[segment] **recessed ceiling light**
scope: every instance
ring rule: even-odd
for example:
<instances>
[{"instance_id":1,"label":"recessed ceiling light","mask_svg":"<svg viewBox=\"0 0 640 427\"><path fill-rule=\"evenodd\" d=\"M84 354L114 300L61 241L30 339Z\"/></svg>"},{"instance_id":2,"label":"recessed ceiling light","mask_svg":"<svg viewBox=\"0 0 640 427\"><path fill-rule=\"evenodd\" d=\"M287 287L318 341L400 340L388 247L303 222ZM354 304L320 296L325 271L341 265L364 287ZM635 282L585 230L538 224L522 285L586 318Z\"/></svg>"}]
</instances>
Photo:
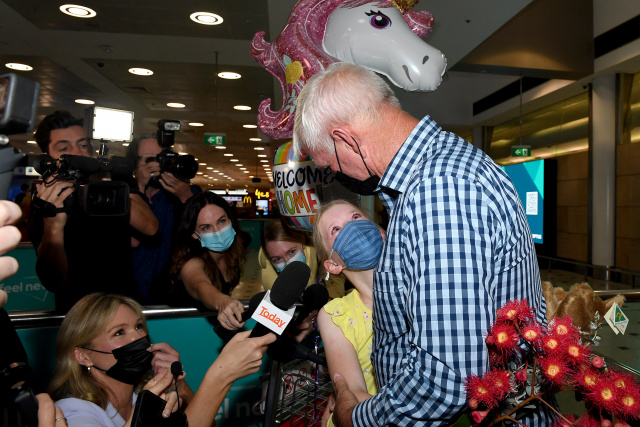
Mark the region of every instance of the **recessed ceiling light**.
<instances>
[{"instance_id":1,"label":"recessed ceiling light","mask_svg":"<svg viewBox=\"0 0 640 427\"><path fill-rule=\"evenodd\" d=\"M143 76L149 76L154 74L154 72L152 70L143 68L139 68L133 67L135 68L131 68L128 70L131 74Z\"/></svg>"},{"instance_id":2,"label":"recessed ceiling light","mask_svg":"<svg viewBox=\"0 0 640 427\"><path fill-rule=\"evenodd\" d=\"M237 162L240 160L236 159L230 159L231 162Z\"/></svg>"},{"instance_id":3,"label":"recessed ceiling light","mask_svg":"<svg viewBox=\"0 0 640 427\"><path fill-rule=\"evenodd\" d=\"M223 22L223 18L216 14L209 12L195 12L190 15L190 19L195 22L199 24L208 25L218 25Z\"/></svg>"},{"instance_id":4,"label":"recessed ceiling light","mask_svg":"<svg viewBox=\"0 0 640 427\"><path fill-rule=\"evenodd\" d=\"M214 174L215 173L221 172L218 170L213 170Z\"/></svg>"},{"instance_id":5,"label":"recessed ceiling light","mask_svg":"<svg viewBox=\"0 0 640 427\"><path fill-rule=\"evenodd\" d=\"M217 173L220 175L224 175L224 173L220 172L221 173Z\"/></svg>"},{"instance_id":6,"label":"recessed ceiling light","mask_svg":"<svg viewBox=\"0 0 640 427\"><path fill-rule=\"evenodd\" d=\"M199 163L199 165L205 166L208 164L206 163Z\"/></svg>"},{"instance_id":7,"label":"recessed ceiling light","mask_svg":"<svg viewBox=\"0 0 640 427\"><path fill-rule=\"evenodd\" d=\"M262 159L259 161L265 163L269 162L269 160L263 159Z\"/></svg>"},{"instance_id":8,"label":"recessed ceiling light","mask_svg":"<svg viewBox=\"0 0 640 427\"><path fill-rule=\"evenodd\" d=\"M220 180L217 178L212 179L215 181L216 181Z\"/></svg>"},{"instance_id":9,"label":"recessed ceiling light","mask_svg":"<svg viewBox=\"0 0 640 427\"><path fill-rule=\"evenodd\" d=\"M215 148L217 149L224 150L226 149L226 146L216 146Z\"/></svg>"},{"instance_id":10,"label":"recessed ceiling light","mask_svg":"<svg viewBox=\"0 0 640 427\"><path fill-rule=\"evenodd\" d=\"M241 167L240 170L246 170L246 168L245 167Z\"/></svg>"},{"instance_id":11,"label":"recessed ceiling light","mask_svg":"<svg viewBox=\"0 0 640 427\"><path fill-rule=\"evenodd\" d=\"M224 156L227 157L233 157L233 154L231 153L225 153Z\"/></svg>"},{"instance_id":12,"label":"recessed ceiling light","mask_svg":"<svg viewBox=\"0 0 640 427\"><path fill-rule=\"evenodd\" d=\"M247 173L247 174L251 172L244 170L243 173Z\"/></svg>"},{"instance_id":13,"label":"recessed ceiling light","mask_svg":"<svg viewBox=\"0 0 640 427\"><path fill-rule=\"evenodd\" d=\"M195 127L201 127L205 125L203 123L195 122L191 122L187 124L190 126Z\"/></svg>"},{"instance_id":14,"label":"recessed ceiling light","mask_svg":"<svg viewBox=\"0 0 640 427\"><path fill-rule=\"evenodd\" d=\"M124 147L128 147L129 145L129 143L122 143L123 148Z\"/></svg>"},{"instance_id":15,"label":"recessed ceiling light","mask_svg":"<svg viewBox=\"0 0 640 427\"><path fill-rule=\"evenodd\" d=\"M242 105L235 105L233 108L237 110L246 111L252 110L250 106Z\"/></svg>"},{"instance_id":16,"label":"recessed ceiling light","mask_svg":"<svg viewBox=\"0 0 640 427\"><path fill-rule=\"evenodd\" d=\"M265 150L264 149L264 147L254 147L254 150L261 151Z\"/></svg>"},{"instance_id":17,"label":"recessed ceiling light","mask_svg":"<svg viewBox=\"0 0 640 427\"><path fill-rule=\"evenodd\" d=\"M244 165L242 164L237 163L236 165L237 167L241 167Z\"/></svg>"},{"instance_id":18,"label":"recessed ceiling light","mask_svg":"<svg viewBox=\"0 0 640 427\"><path fill-rule=\"evenodd\" d=\"M36 144L36 141L32 140L28 140L27 143L30 144Z\"/></svg>"},{"instance_id":19,"label":"recessed ceiling light","mask_svg":"<svg viewBox=\"0 0 640 427\"><path fill-rule=\"evenodd\" d=\"M171 103L167 103L166 105L171 108L185 108L185 104L173 102L169 102Z\"/></svg>"},{"instance_id":20,"label":"recessed ceiling light","mask_svg":"<svg viewBox=\"0 0 640 427\"><path fill-rule=\"evenodd\" d=\"M197 172L198 175L203 175L203 172Z\"/></svg>"},{"instance_id":21,"label":"recessed ceiling light","mask_svg":"<svg viewBox=\"0 0 640 427\"><path fill-rule=\"evenodd\" d=\"M243 128L252 129L258 128L257 127L257 125L253 124L245 124L244 123Z\"/></svg>"},{"instance_id":22,"label":"recessed ceiling light","mask_svg":"<svg viewBox=\"0 0 640 427\"><path fill-rule=\"evenodd\" d=\"M92 100L86 99L77 99L76 98L75 103L81 104L90 105L92 105L96 103Z\"/></svg>"},{"instance_id":23,"label":"recessed ceiling light","mask_svg":"<svg viewBox=\"0 0 640 427\"><path fill-rule=\"evenodd\" d=\"M268 156L264 154L258 154L257 157L260 158L265 158Z\"/></svg>"},{"instance_id":24,"label":"recessed ceiling light","mask_svg":"<svg viewBox=\"0 0 640 427\"><path fill-rule=\"evenodd\" d=\"M178 154L182 156L187 155L189 154L185 152L179 152Z\"/></svg>"},{"instance_id":25,"label":"recessed ceiling light","mask_svg":"<svg viewBox=\"0 0 640 427\"><path fill-rule=\"evenodd\" d=\"M250 138L250 141L254 141L258 142L262 141L261 138Z\"/></svg>"},{"instance_id":26,"label":"recessed ceiling light","mask_svg":"<svg viewBox=\"0 0 640 427\"><path fill-rule=\"evenodd\" d=\"M211 170L213 170L213 167L206 167L206 169Z\"/></svg>"},{"instance_id":27,"label":"recessed ceiling light","mask_svg":"<svg viewBox=\"0 0 640 427\"><path fill-rule=\"evenodd\" d=\"M30 71L34 68L26 64L16 63L6 63L5 65L7 68L19 71Z\"/></svg>"},{"instance_id":28,"label":"recessed ceiling light","mask_svg":"<svg viewBox=\"0 0 640 427\"><path fill-rule=\"evenodd\" d=\"M84 6L71 4L66 4L59 7L60 11L66 14L74 17L83 18L91 18L96 16L98 14L94 10Z\"/></svg>"},{"instance_id":29,"label":"recessed ceiling light","mask_svg":"<svg viewBox=\"0 0 640 427\"><path fill-rule=\"evenodd\" d=\"M242 76L238 73L232 72L222 72L218 73L218 75L220 78L227 79L240 79L241 77Z\"/></svg>"}]
</instances>

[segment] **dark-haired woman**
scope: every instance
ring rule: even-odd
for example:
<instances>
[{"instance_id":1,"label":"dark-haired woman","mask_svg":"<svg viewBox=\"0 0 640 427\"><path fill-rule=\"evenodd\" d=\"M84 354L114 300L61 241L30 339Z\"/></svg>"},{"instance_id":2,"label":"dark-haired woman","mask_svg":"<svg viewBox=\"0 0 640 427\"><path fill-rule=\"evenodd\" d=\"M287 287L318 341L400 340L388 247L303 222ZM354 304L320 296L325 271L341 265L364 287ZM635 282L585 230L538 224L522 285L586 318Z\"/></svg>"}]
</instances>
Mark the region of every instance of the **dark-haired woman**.
<instances>
[{"instance_id":1,"label":"dark-haired woman","mask_svg":"<svg viewBox=\"0 0 640 427\"><path fill-rule=\"evenodd\" d=\"M243 326L241 315L244 310L243 303L229 296L234 287L239 283L246 254L246 247L235 213L224 199L212 192L206 191L193 197L186 203L178 230L171 271L177 286L183 286L190 297L207 307L218 311L218 320L225 329L234 330Z\"/></svg>"}]
</instances>

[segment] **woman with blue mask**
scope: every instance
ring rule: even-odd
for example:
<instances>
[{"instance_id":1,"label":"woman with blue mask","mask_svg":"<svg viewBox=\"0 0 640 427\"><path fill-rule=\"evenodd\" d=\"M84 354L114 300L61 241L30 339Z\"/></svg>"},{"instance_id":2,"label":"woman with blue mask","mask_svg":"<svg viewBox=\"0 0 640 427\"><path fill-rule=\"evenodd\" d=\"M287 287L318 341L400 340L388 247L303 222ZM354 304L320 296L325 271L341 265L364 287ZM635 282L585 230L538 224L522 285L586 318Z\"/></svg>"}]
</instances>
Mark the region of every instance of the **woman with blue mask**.
<instances>
[{"instance_id":1,"label":"woman with blue mask","mask_svg":"<svg viewBox=\"0 0 640 427\"><path fill-rule=\"evenodd\" d=\"M326 271L317 256L316 250L311 242L310 234L293 228L285 217L269 221L264 228L262 236L262 245L258 257L261 270L261 279L265 290L270 290L276 278L284 268L292 262L299 261L306 263L310 267L311 273L307 286L320 282L324 282L331 298L336 298L344 296L344 278L334 276L329 280L325 281Z\"/></svg>"},{"instance_id":2,"label":"woman with blue mask","mask_svg":"<svg viewBox=\"0 0 640 427\"><path fill-rule=\"evenodd\" d=\"M218 311L218 320L224 329L235 330L245 325L242 321L243 304L230 296L231 291L239 283L246 254L246 246L235 213L224 199L213 192L206 191L189 199L184 208L182 218L178 228L171 272L175 287L174 302L184 305L202 306Z\"/></svg>"},{"instance_id":3,"label":"woman with blue mask","mask_svg":"<svg viewBox=\"0 0 640 427\"><path fill-rule=\"evenodd\" d=\"M368 219L359 208L344 200L336 200L323 206L317 211L314 230L314 243L320 259L324 259L324 266L330 275L344 275L356 288L344 297L332 300L319 311L318 323L324 346L331 378L337 373L347 380L350 388L360 402L377 393L377 389L371 359L373 331L372 322L373 294L373 271L377 264L381 254L385 232ZM327 421L327 426L333 426L330 403L323 419Z\"/></svg>"}]
</instances>

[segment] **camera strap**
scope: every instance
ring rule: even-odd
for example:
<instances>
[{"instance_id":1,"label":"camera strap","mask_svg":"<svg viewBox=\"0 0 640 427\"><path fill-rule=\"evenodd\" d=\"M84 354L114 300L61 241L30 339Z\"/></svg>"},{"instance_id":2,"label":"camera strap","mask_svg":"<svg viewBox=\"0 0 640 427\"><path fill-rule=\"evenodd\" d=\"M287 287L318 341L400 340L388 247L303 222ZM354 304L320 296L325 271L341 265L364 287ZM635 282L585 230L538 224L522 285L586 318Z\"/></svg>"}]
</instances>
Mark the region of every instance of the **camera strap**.
<instances>
[{"instance_id":1,"label":"camera strap","mask_svg":"<svg viewBox=\"0 0 640 427\"><path fill-rule=\"evenodd\" d=\"M36 196L34 196L32 200L31 209L38 215L45 217L55 217L59 213L66 212L65 207L57 208L54 204L44 200Z\"/></svg>"}]
</instances>

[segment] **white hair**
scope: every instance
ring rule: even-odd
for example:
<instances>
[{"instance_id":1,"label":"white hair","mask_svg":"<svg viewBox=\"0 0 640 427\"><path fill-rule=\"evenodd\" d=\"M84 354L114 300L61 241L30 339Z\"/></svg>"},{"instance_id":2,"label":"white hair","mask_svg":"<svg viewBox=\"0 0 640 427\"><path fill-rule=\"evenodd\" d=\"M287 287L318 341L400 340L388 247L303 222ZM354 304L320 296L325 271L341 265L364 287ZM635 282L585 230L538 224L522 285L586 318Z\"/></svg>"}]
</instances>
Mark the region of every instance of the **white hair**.
<instances>
[{"instance_id":1,"label":"white hair","mask_svg":"<svg viewBox=\"0 0 640 427\"><path fill-rule=\"evenodd\" d=\"M380 108L384 103L400 108L399 102L389 85L379 76L374 72L360 66L345 62L338 62L331 65L308 80L298 97L297 108L294 119L293 144L296 150L302 149L306 151L332 153L332 146L333 140L329 132L331 127L348 124L372 123L377 119Z\"/></svg>"}]
</instances>

